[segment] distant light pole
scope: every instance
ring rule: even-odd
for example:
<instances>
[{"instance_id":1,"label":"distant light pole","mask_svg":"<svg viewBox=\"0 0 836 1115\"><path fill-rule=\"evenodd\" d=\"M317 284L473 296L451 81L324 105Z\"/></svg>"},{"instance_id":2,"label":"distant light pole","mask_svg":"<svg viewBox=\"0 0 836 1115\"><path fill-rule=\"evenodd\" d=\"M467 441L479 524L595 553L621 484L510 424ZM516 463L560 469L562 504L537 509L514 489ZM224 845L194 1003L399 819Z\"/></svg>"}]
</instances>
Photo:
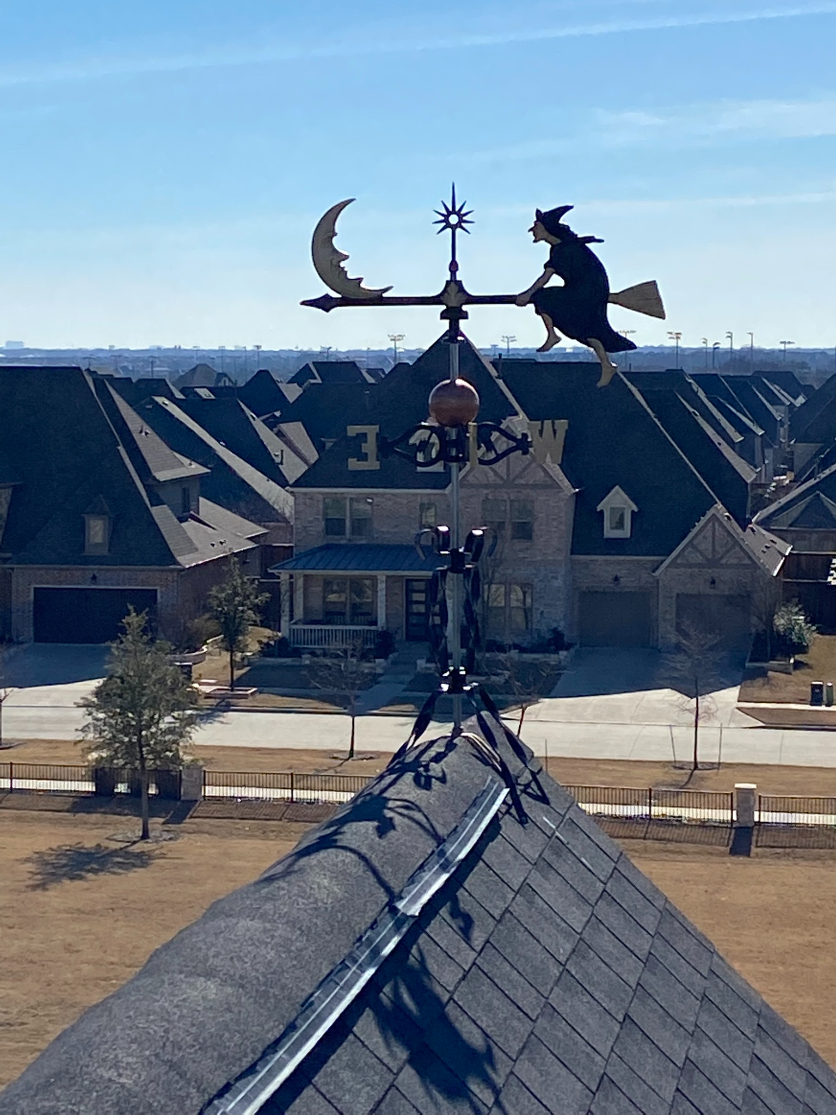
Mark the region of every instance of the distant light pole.
<instances>
[{"instance_id":1,"label":"distant light pole","mask_svg":"<svg viewBox=\"0 0 836 1115\"><path fill-rule=\"evenodd\" d=\"M717 351L721 346L721 342L717 341L712 344L712 368L716 368L716 359Z\"/></svg>"},{"instance_id":2,"label":"distant light pole","mask_svg":"<svg viewBox=\"0 0 836 1115\"><path fill-rule=\"evenodd\" d=\"M730 364L733 359L734 349L734 335L732 331L727 331L725 335L727 340L729 341L729 358Z\"/></svg>"},{"instance_id":3,"label":"distant light pole","mask_svg":"<svg viewBox=\"0 0 836 1115\"><path fill-rule=\"evenodd\" d=\"M748 335L750 339L750 371L753 372L754 370L754 335L752 331L748 331Z\"/></svg>"},{"instance_id":4,"label":"distant light pole","mask_svg":"<svg viewBox=\"0 0 836 1115\"><path fill-rule=\"evenodd\" d=\"M675 344L675 367L679 369L679 357L680 343L682 336L682 331L668 331L667 337L674 340Z\"/></svg>"},{"instance_id":5,"label":"distant light pole","mask_svg":"<svg viewBox=\"0 0 836 1115\"><path fill-rule=\"evenodd\" d=\"M220 354L221 370L223 374L225 365L225 352L226 346L220 344L219 349Z\"/></svg>"},{"instance_id":6,"label":"distant light pole","mask_svg":"<svg viewBox=\"0 0 836 1115\"><path fill-rule=\"evenodd\" d=\"M491 343L491 353L493 359L497 356L499 345L496 343Z\"/></svg>"},{"instance_id":7,"label":"distant light pole","mask_svg":"<svg viewBox=\"0 0 836 1115\"><path fill-rule=\"evenodd\" d=\"M260 362L260 353L263 346L259 344L257 344L252 347L256 353L256 365L257 363L256 371L259 370L258 366Z\"/></svg>"},{"instance_id":8,"label":"distant light pole","mask_svg":"<svg viewBox=\"0 0 836 1115\"><path fill-rule=\"evenodd\" d=\"M786 363L787 353L787 348L795 344L794 340L780 340L779 343L783 350L783 359Z\"/></svg>"},{"instance_id":9,"label":"distant light pole","mask_svg":"<svg viewBox=\"0 0 836 1115\"><path fill-rule=\"evenodd\" d=\"M332 350L332 346L320 346L320 356L324 358L325 361L330 361L330 354Z\"/></svg>"},{"instance_id":10,"label":"distant light pole","mask_svg":"<svg viewBox=\"0 0 836 1115\"><path fill-rule=\"evenodd\" d=\"M405 339L405 334L399 333L395 333L391 334L388 334L388 339L392 342L393 348L393 365L397 364L398 360L398 344Z\"/></svg>"},{"instance_id":11,"label":"distant light pole","mask_svg":"<svg viewBox=\"0 0 836 1115\"><path fill-rule=\"evenodd\" d=\"M506 356L510 356L510 348L511 344L516 342L517 338L512 335L504 335L500 338L506 347Z\"/></svg>"},{"instance_id":12,"label":"distant light pole","mask_svg":"<svg viewBox=\"0 0 836 1115\"><path fill-rule=\"evenodd\" d=\"M704 347L704 366L707 371L709 364L708 352L709 350L709 342L707 337L703 337L701 342Z\"/></svg>"}]
</instances>

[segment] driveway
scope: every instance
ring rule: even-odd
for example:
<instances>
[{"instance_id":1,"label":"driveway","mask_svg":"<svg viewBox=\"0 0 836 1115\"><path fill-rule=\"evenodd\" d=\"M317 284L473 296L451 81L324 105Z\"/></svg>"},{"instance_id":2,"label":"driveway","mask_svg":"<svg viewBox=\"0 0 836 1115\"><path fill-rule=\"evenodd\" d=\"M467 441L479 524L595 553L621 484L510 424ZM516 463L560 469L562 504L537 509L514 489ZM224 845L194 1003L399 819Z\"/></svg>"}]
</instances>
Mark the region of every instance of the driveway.
<instances>
[{"instance_id":1,"label":"driveway","mask_svg":"<svg viewBox=\"0 0 836 1115\"><path fill-rule=\"evenodd\" d=\"M664 725L685 725L693 718L692 704L669 684L663 655L658 651L646 649L582 648L576 651L551 695L528 712L527 719L576 723ZM756 723L736 708L739 687L743 674L742 666L728 662L720 672L720 686L704 702L710 723L715 725L747 727Z\"/></svg>"},{"instance_id":2,"label":"driveway","mask_svg":"<svg viewBox=\"0 0 836 1115\"><path fill-rule=\"evenodd\" d=\"M101 679L105 676L105 665L110 649L108 645L27 644L11 647L5 654L0 681L5 687L24 688L60 685Z\"/></svg>"}]
</instances>

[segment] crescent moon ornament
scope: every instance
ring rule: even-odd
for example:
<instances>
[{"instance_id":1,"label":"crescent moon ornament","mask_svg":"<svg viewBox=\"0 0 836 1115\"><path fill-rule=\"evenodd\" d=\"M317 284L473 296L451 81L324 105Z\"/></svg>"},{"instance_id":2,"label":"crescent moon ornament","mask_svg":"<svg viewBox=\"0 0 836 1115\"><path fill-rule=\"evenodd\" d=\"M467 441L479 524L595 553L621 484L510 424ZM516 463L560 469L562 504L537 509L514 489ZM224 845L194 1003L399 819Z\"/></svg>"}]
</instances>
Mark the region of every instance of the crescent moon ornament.
<instances>
[{"instance_id":1,"label":"crescent moon ornament","mask_svg":"<svg viewBox=\"0 0 836 1115\"><path fill-rule=\"evenodd\" d=\"M316 226L312 239L312 260L316 272L329 289L344 297L361 301L374 300L393 288L390 286L378 289L366 288L362 286L362 278L350 278L342 264L350 257L335 247L336 225L337 219L345 208L356 199L347 199L335 205L325 213Z\"/></svg>"}]
</instances>

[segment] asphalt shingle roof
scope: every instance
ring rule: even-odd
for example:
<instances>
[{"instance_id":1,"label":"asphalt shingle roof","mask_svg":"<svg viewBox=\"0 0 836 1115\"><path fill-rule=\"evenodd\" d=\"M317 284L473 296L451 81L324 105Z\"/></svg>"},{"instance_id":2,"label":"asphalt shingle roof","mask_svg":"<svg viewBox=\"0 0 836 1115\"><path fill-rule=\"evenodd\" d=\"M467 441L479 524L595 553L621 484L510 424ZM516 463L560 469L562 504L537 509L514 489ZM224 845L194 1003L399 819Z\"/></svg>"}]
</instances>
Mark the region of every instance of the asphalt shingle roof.
<instances>
[{"instance_id":1,"label":"asphalt shingle roof","mask_svg":"<svg viewBox=\"0 0 836 1115\"><path fill-rule=\"evenodd\" d=\"M102 1115L188 1115L221 1111L227 1086L300 1024L300 1013L375 921L407 916L412 922L394 947L272 1095L245 1108L271 1115L607 1115L823 1115L836 1109L836 1074L728 963L531 757L524 766L504 743L500 747L522 797L526 824L508 804L502 805L437 892L406 900L404 888L460 829L480 795L503 786L494 766L470 746L443 738L400 755L367 789L254 882L214 904L201 919L156 951L138 975L71 1025L0 1097L1 1115Z\"/></svg>"}]
</instances>

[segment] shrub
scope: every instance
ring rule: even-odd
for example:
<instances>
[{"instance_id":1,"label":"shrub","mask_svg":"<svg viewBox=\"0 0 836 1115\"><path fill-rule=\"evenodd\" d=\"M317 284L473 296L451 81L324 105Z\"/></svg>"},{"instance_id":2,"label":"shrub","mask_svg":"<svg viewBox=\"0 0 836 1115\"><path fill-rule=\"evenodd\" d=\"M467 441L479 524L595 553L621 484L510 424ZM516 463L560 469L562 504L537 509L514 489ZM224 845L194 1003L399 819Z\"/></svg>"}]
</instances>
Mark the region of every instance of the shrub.
<instances>
[{"instance_id":1,"label":"shrub","mask_svg":"<svg viewBox=\"0 0 836 1115\"><path fill-rule=\"evenodd\" d=\"M374 647L373 657L376 659L386 659L395 651L395 637L392 631L385 629L381 629L377 634Z\"/></svg>"},{"instance_id":2,"label":"shrub","mask_svg":"<svg viewBox=\"0 0 836 1115\"><path fill-rule=\"evenodd\" d=\"M817 630L816 626L809 621L800 605L795 602L782 604L776 611L773 620L773 627L779 641L781 648L785 653L792 654L804 653L808 651Z\"/></svg>"}]
</instances>

